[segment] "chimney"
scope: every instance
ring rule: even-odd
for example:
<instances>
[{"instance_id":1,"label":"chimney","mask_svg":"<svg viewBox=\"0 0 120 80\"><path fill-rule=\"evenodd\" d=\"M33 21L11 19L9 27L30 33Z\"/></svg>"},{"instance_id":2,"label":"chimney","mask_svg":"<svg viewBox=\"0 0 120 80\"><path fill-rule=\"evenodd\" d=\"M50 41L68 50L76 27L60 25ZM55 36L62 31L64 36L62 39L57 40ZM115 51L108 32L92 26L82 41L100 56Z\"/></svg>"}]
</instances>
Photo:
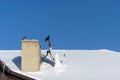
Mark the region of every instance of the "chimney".
<instances>
[{"instance_id":1,"label":"chimney","mask_svg":"<svg viewBox=\"0 0 120 80\"><path fill-rule=\"evenodd\" d=\"M26 40L22 40L22 64L21 62L22 67L22 71L27 72L35 72L40 70L41 56L41 49L40 44L38 40L28 40L24 39Z\"/></svg>"}]
</instances>

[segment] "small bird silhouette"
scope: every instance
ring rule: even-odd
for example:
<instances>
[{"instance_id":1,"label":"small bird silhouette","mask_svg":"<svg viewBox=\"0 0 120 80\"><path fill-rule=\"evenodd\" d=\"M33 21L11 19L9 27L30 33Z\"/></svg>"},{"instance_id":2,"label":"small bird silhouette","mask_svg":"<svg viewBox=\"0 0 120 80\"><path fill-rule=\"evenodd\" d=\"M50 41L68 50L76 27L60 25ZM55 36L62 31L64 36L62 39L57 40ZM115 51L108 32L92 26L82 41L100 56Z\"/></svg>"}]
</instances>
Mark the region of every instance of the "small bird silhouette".
<instances>
[{"instance_id":1,"label":"small bird silhouette","mask_svg":"<svg viewBox=\"0 0 120 80\"><path fill-rule=\"evenodd\" d=\"M23 36L22 40L25 40L26 38L26 36Z\"/></svg>"}]
</instances>

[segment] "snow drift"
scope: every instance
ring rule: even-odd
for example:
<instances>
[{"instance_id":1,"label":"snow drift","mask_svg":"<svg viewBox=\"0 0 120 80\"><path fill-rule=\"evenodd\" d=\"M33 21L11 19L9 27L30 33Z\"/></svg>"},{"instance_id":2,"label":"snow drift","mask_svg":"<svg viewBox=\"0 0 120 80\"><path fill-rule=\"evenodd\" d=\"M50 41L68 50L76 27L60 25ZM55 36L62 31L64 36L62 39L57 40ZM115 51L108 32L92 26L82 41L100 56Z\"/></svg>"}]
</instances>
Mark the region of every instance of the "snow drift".
<instances>
[{"instance_id":1,"label":"snow drift","mask_svg":"<svg viewBox=\"0 0 120 80\"><path fill-rule=\"evenodd\" d=\"M103 49L101 50L53 50L53 54L59 54L55 56L57 57L57 58L56 62L51 61L48 56L46 59L41 58L43 59L43 62L41 64L41 70L38 72L21 72L21 51L19 50L0 50L0 59L11 69L22 74L24 74L28 76L36 78L38 80L120 80L120 75L119 77L120 71L120 52L111 51L109 50ZM46 54L46 50L42 50L42 54ZM64 58L64 53L67 56L65 57Z\"/></svg>"}]
</instances>

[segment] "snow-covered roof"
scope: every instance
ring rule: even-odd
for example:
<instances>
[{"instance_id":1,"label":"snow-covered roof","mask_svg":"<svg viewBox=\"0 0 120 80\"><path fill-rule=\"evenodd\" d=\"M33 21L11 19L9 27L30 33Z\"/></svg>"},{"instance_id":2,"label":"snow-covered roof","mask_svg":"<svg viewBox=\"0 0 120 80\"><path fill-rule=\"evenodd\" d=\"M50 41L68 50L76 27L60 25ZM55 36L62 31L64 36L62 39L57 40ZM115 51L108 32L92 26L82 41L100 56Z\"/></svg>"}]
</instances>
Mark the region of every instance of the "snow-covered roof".
<instances>
[{"instance_id":1,"label":"snow-covered roof","mask_svg":"<svg viewBox=\"0 0 120 80\"><path fill-rule=\"evenodd\" d=\"M59 58L60 62L59 66L57 67L53 67L52 63L50 61L48 56L47 58L49 59L44 59L44 60L41 64L41 68L39 72L21 72L21 50L0 50L0 59L12 70L16 72L18 72L27 76L29 76L38 80L111 80L115 79L116 80L120 80L120 75L119 77L120 71L120 52L117 52L103 49L101 50L53 50L53 53L54 55L57 54ZM46 54L46 50L42 50L42 55Z\"/></svg>"}]
</instances>

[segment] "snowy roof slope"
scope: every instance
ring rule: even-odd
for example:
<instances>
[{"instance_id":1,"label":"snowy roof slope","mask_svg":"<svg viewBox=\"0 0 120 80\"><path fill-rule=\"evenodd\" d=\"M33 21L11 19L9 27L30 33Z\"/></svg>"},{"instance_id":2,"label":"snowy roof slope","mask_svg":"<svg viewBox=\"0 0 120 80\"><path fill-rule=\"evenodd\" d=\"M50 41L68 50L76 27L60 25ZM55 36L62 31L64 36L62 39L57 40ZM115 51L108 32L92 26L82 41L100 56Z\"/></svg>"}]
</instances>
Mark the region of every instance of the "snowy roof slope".
<instances>
[{"instance_id":1,"label":"snowy roof slope","mask_svg":"<svg viewBox=\"0 0 120 80\"><path fill-rule=\"evenodd\" d=\"M0 59L5 62L8 67L13 70L20 73L36 78L38 80L111 80L115 79L116 80L120 80L120 75L119 77L120 71L120 53L108 50L53 50L53 54L58 54L60 59L61 63L60 67L53 67L51 64L51 63L42 62L41 71L39 72L28 72L24 73L20 71L21 65L21 51L19 50L0 50ZM45 54L45 50L42 50L42 54ZM66 57L63 57L64 54L66 54ZM48 58L49 60L49 57Z\"/></svg>"}]
</instances>

